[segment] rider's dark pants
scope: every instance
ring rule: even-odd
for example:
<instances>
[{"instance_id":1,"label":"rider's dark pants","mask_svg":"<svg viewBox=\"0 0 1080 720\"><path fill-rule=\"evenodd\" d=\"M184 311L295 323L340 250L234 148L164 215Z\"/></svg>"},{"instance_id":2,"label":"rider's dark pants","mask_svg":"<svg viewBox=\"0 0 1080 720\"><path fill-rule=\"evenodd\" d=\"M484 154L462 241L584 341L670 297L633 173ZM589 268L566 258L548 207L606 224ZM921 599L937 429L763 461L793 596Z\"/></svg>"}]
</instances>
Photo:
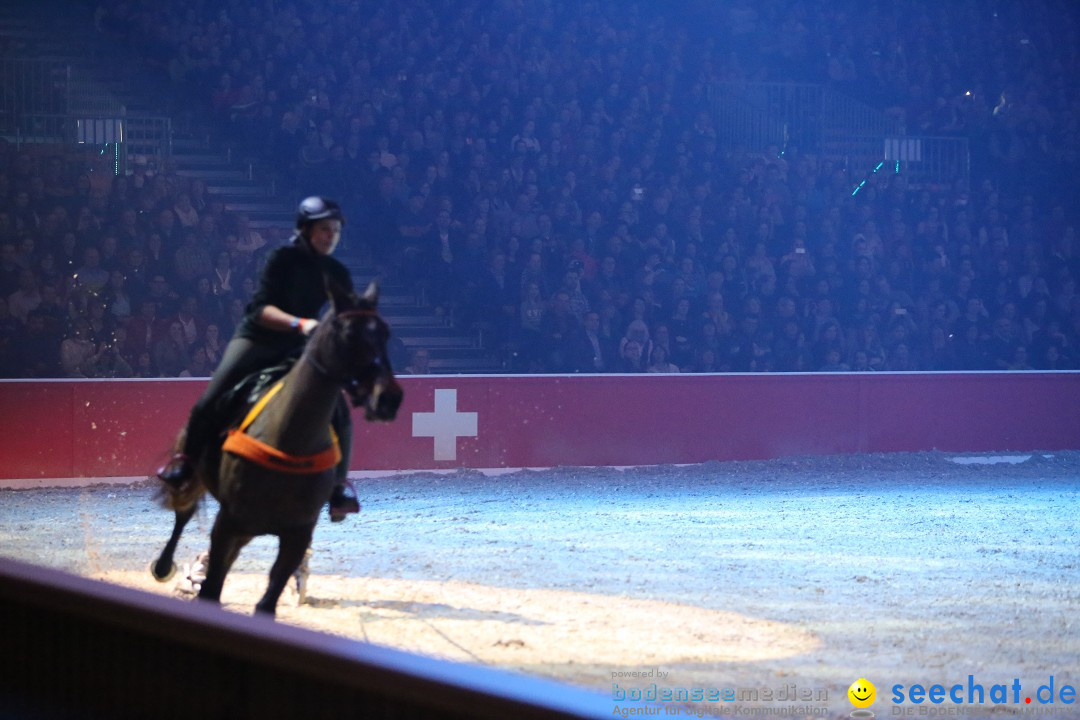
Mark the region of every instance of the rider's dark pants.
<instances>
[{"instance_id":1,"label":"rider's dark pants","mask_svg":"<svg viewBox=\"0 0 1080 720\"><path fill-rule=\"evenodd\" d=\"M189 417L183 451L186 455L194 460L202 451L223 429L223 423L229 420L217 417L216 404L221 395L251 374L280 363L285 359L279 350L267 348L248 339L234 337L226 347L221 361L214 373L205 391L193 407ZM346 478L351 450L352 432L351 418L347 403L340 395L330 422L339 438L342 460L338 468L339 481Z\"/></svg>"},{"instance_id":2,"label":"rider's dark pants","mask_svg":"<svg viewBox=\"0 0 1080 720\"><path fill-rule=\"evenodd\" d=\"M339 394L338 399L331 420L331 424L338 436L339 444L342 459L337 468L337 478L339 483L346 481L351 454L352 436L352 425L349 405L343 394Z\"/></svg>"}]
</instances>

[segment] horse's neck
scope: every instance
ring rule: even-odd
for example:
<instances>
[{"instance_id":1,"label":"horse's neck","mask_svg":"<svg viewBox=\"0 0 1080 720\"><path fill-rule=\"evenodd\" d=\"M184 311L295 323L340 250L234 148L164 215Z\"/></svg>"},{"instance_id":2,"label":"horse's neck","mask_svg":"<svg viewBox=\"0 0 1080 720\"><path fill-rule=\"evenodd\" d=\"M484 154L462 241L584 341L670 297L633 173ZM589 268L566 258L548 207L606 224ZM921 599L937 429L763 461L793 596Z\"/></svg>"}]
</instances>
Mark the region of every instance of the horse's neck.
<instances>
[{"instance_id":1,"label":"horse's neck","mask_svg":"<svg viewBox=\"0 0 1080 720\"><path fill-rule=\"evenodd\" d=\"M311 364L301 359L285 377L283 387L264 412L261 421L254 424L252 431L257 437L284 452L294 454L308 454L322 451L328 444L328 426L341 391L339 385L317 372Z\"/></svg>"}]
</instances>

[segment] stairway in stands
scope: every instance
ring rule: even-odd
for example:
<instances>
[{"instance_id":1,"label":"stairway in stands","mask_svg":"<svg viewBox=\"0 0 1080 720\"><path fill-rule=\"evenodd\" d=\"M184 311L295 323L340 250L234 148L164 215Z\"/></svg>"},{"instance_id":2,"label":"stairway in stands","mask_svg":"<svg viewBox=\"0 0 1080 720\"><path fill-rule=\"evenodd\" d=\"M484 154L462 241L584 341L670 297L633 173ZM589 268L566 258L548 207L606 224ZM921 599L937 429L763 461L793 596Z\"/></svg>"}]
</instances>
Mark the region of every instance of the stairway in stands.
<instances>
[{"instance_id":1,"label":"stairway in stands","mask_svg":"<svg viewBox=\"0 0 1080 720\"><path fill-rule=\"evenodd\" d=\"M177 138L173 143L173 161L178 175L203 179L207 184L208 195L224 204L226 211L246 214L250 219L250 226L274 241L283 241L294 227L296 199L278 196L269 180L260 179L260 173L249 164L234 159L224 150L213 150L214 139ZM423 347L430 351L432 373L492 373L502 371L502 362L483 346L481 333L457 328L436 313L411 286L391 282L380 285L380 308L396 337L400 338L408 351ZM343 253L341 258L352 274L355 286L361 291L377 274L373 268ZM408 362L407 357L395 359L399 369L403 369Z\"/></svg>"},{"instance_id":2,"label":"stairway in stands","mask_svg":"<svg viewBox=\"0 0 1080 720\"><path fill-rule=\"evenodd\" d=\"M124 56L124 49L110 46L93 32L91 9L56 0L45 0L32 6L11 0L0 0L0 38L14 38L25 54L67 58L94 77L109 94L116 95L127 109L152 114L169 114L171 98L161 92L162 81L129 69L138 65ZM246 161L232 156L222 138L173 125L172 163L179 176L200 178L206 183L208 194L222 202L226 211L247 213L251 226L272 241L283 242L293 227L296 198L280 196L266 174ZM423 347L430 351L432 373L477 373L500 372L503 364L484 345L479 331L457 328L436 313L410 286L388 283L380 287L380 306L396 337L400 338L408 350ZM360 289L375 276L375 270L347 257L342 258ZM407 362L407 357L397 361L401 370Z\"/></svg>"}]
</instances>

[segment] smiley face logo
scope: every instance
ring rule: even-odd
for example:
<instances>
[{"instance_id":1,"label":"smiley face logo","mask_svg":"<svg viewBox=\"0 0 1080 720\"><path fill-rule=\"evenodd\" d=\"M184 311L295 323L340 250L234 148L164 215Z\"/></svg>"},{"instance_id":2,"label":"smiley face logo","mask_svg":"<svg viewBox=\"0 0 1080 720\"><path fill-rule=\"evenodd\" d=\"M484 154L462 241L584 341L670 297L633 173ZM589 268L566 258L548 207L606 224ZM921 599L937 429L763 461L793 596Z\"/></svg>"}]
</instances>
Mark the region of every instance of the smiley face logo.
<instances>
[{"instance_id":1,"label":"smiley face logo","mask_svg":"<svg viewBox=\"0 0 1080 720\"><path fill-rule=\"evenodd\" d=\"M876 689L874 685L864 678L860 678L849 687L848 692L848 696L851 703L858 708L865 708L871 705L876 698Z\"/></svg>"}]
</instances>

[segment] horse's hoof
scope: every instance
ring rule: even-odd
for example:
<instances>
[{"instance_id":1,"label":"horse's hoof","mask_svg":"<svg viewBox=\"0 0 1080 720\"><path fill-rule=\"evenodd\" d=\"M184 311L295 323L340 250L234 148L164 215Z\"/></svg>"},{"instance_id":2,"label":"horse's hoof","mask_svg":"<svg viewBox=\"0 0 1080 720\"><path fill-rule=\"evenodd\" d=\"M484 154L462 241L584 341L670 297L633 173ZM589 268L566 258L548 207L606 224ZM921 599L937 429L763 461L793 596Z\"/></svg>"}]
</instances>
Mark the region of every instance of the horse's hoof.
<instances>
[{"instance_id":1,"label":"horse's hoof","mask_svg":"<svg viewBox=\"0 0 1080 720\"><path fill-rule=\"evenodd\" d=\"M156 571L157 561L153 561L149 564L148 568L151 574L157 582L162 583L169 581L175 574L177 570L176 564L172 563L167 574L163 576L159 576Z\"/></svg>"}]
</instances>

